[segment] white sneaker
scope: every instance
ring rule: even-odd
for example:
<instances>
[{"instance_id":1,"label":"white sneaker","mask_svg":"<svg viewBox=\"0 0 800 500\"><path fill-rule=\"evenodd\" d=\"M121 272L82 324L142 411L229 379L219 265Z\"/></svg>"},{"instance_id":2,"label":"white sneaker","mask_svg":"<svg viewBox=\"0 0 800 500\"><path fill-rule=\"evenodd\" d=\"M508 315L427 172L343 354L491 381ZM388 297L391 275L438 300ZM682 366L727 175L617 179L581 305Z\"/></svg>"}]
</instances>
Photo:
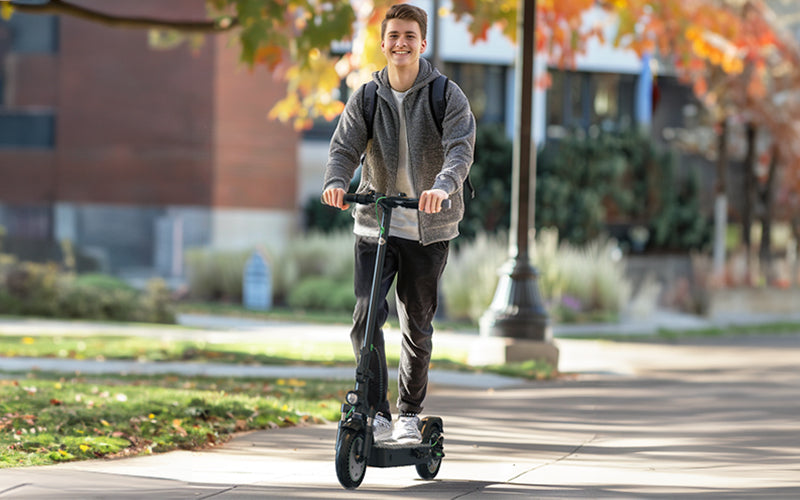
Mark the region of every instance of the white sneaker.
<instances>
[{"instance_id":1,"label":"white sneaker","mask_svg":"<svg viewBox=\"0 0 800 500\"><path fill-rule=\"evenodd\" d=\"M420 425L420 420L417 415L410 415L408 416L400 416L396 422L392 438L399 443L408 444L412 444L421 443L422 437L419 429Z\"/></svg>"},{"instance_id":2,"label":"white sneaker","mask_svg":"<svg viewBox=\"0 0 800 500\"><path fill-rule=\"evenodd\" d=\"M389 420L380 414L377 413L373 421L373 442L382 442L392 439L392 425Z\"/></svg>"}]
</instances>

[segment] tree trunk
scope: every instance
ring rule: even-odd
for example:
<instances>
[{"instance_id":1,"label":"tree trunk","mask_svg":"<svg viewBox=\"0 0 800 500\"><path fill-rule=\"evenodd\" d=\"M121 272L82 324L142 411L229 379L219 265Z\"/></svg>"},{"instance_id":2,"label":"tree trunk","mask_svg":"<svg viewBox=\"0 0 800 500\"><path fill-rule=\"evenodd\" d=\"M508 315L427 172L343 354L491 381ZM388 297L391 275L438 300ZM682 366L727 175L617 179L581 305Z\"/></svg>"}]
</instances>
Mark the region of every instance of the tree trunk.
<instances>
[{"instance_id":1,"label":"tree trunk","mask_svg":"<svg viewBox=\"0 0 800 500\"><path fill-rule=\"evenodd\" d=\"M726 255L727 211L727 179L728 157L727 147L728 125L727 118L723 118L719 124L720 129L718 137L718 155L716 169L717 179L714 212L713 270L714 277L723 283Z\"/></svg>"},{"instance_id":2,"label":"tree trunk","mask_svg":"<svg viewBox=\"0 0 800 500\"><path fill-rule=\"evenodd\" d=\"M751 231L752 227L754 206L758 191L758 184L755 172L756 146L757 127L750 121L746 127L746 145L747 149L744 163L743 188L744 198L742 208L742 230L741 241L745 251L748 281L751 275L751 260L752 238Z\"/></svg>"},{"instance_id":3,"label":"tree trunk","mask_svg":"<svg viewBox=\"0 0 800 500\"><path fill-rule=\"evenodd\" d=\"M792 286L796 286L800 285L800 215L794 215L791 220L791 226L794 248L792 248L791 271L792 274L790 279L790 283Z\"/></svg>"},{"instance_id":4,"label":"tree trunk","mask_svg":"<svg viewBox=\"0 0 800 500\"><path fill-rule=\"evenodd\" d=\"M762 273L768 283L772 283L774 279L772 268L771 241L771 227L773 215L774 195L774 183L776 175L777 166L779 161L779 155L777 147L773 147L773 152L766 181L760 193L760 200L762 205L761 218L762 232L761 236L759 256Z\"/></svg>"},{"instance_id":5,"label":"tree trunk","mask_svg":"<svg viewBox=\"0 0 800 500\"><path fill-rule=\"evenodd\" d=\"M442 43L440 39L441 30L440 27L441 26L439 14L438 14L440 6L440 0L433 0L432 5L432 18L431 29L433 37L433 47L432 62L435 68L439 69L440 71L445 72L442 62L441 55L441 51Z\"/></svg>"}]
</instances>

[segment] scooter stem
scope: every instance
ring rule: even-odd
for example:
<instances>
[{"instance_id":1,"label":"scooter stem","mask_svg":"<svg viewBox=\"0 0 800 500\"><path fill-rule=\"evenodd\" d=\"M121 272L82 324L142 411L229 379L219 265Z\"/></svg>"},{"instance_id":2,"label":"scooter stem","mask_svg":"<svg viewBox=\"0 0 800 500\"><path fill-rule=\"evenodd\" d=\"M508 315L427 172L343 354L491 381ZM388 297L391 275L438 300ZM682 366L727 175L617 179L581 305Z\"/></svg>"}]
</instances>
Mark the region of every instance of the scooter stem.
<instances>
[{"instance_id":1,"label":"scooter stem","mask_svg":"<svg viewBox=\"0 0 800 500\"><path fill-rule=\"evenodd\" d=\"M376 202L382 209L380 226L381 230L378 239L377 251L372 283L370 293L370 303L368 311L366 330L360 353L357 375L356 391L361 394L365 401L369 401L367 391L369 387L365 374L372 378L375 374L370 373L369 364L375 332L377 328L377 317L378 303L380 299L380 290L382 279L382 271L386 253L387 237L385 230L391 224L392 206L388 204L382 204L380 197ZM375 414L370 407L370 417ZM379 401L383 399L386 395L380 395Z\"/></svg>"}]
</instances>

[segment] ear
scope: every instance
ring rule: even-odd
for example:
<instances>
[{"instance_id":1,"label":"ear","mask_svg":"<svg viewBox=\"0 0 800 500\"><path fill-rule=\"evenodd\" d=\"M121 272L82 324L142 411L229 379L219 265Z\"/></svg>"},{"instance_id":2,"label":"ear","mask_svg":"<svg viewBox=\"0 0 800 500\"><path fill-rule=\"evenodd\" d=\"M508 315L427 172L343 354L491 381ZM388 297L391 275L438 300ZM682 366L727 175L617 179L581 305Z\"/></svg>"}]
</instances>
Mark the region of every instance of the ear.
<instances>
[{"instance_id":1,"label":"ear","mask_svg":"<svg viewBox=\"0 0 800 500\"><path fill-rule=\"evenodd\" d=\"M426 49L427 45L427 39L423 39L420 45L420 54L424 53Z\"/></svg>"}]
</instances>

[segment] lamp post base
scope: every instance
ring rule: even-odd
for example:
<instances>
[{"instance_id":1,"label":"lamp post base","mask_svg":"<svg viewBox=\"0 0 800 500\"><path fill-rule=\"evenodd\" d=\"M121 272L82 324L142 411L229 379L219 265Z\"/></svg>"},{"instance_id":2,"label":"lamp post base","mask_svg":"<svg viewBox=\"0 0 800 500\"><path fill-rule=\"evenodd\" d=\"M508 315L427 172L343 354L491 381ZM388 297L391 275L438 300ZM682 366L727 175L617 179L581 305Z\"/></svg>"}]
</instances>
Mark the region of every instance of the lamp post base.
<instances>
[{"instance_id":1,"label":"lamp post base","mask_svg":"<svg viewBox=\"0 0 800 500\"><path fill-rule=\"evenodd\" d=\"M475 365L501 364L534 360L544 360L558 370L559 350L553 342L551 329L538 286L538 271L529 264L526 258L517 257L504 265L500 271L500 277L493 301L489 308L480 319L480 332L481 340L477 342L469 356L469 363Z\"/></svg>"},{"instance_id":2,"label":"lamp post base","mask_svg":"<svg viewBox=\"0 0 800 500\"><path fill-rule=\"evenodd\" d=\"M548 319L538 287L538 272L527 262L527 258L515 258L504 265L501 269L500 277L492 303L489 308L480 319L480 335L486 337L505 337L550 342L552 337L548 324Z\"/></svg>"},{"instance_id":3,"label":"lamp post base","mask_svg":"<svg viewBox=\"0 0 800 500\"><path fill-rule=\"evenodd\" d=\"M468 364L475 366L500 365L508 363L519 363L533 360L546 362L557 371L560 355L560 351L554 343L549 341L539 341L515 338L489 337L481 337L472 347L468 355Z\"/></svg>"}]
</instances>

